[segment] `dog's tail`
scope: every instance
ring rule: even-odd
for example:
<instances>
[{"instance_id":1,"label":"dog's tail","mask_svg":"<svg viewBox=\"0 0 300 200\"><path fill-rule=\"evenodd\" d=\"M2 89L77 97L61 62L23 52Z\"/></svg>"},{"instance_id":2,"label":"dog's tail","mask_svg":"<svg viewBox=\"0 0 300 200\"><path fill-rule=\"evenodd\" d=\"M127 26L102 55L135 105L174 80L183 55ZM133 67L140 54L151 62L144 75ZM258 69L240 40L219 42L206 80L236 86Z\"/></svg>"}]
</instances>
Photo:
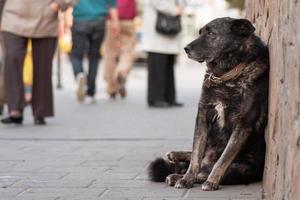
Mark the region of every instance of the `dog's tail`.
<instances>
[{"instance_id":1,"label":"dog's tail","mask_svg":"<svg viewBox=\"0 0 300 200\"><path fill-rule=\"evenodd\" d=\"M164 182L167 176L175 172L175 165L174 163L169 161L162 158L156 158L155 160L151 162L148 168L148 174L151 181L156 182Z\"/></svg>"}]
</instances>

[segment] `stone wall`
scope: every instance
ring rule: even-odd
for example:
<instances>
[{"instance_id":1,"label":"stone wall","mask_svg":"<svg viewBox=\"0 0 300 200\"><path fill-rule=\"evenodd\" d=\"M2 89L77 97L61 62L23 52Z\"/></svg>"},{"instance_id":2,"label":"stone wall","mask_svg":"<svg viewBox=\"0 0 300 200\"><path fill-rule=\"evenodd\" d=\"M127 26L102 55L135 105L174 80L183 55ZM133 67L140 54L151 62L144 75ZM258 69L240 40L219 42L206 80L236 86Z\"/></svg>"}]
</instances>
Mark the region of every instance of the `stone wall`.
<instances>
[{"instance_id":1,"label":"stone wall","mask_svg":"<svg viewBox=\"0 0 300 200\"><path fill-rule=\"evenodd\" d=\"M270 62L271 66L270 73L270 88L269 123L266 135L267 145L267 152L265 172L263 186L263 195L264 199L289 200L300 200L300 0L246 0L247 18L251 20L256 26L257 32L269 46L270 50Z\"/></svg>"}]
</instances>

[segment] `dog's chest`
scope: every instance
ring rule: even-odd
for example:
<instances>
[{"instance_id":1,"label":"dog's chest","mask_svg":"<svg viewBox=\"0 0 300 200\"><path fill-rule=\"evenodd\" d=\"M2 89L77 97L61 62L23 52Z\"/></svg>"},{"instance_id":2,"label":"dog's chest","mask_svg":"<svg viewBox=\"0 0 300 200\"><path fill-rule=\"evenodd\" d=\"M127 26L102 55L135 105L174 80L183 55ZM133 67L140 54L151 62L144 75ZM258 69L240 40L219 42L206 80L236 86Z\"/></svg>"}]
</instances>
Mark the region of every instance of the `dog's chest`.
<instances>
[{"instance_id":1,"label":"dog's chest","mask_svg":"<svg viewBox=\"0 0 300 200\"><path fill-rule=\"evenodd\" d=\"M218 102L210 103L210 105L207 109L207 113L206 111L207 117L206 115L209 124L218 126L219 130L220 129L224 128L225 124L226 107L225 104L220 101L216 101Z\"/></svg>"},{"instance_id":2,"label":"dog's chest","mask_svg":"<svg viewBox=\"0 0 300 200\"><path fill-rule=\"evenodd\" d=\"M228 82L234 85L233 87L223 86L216 87L205 90L204 91L202 98L207 106L206 115L207 113L207 122L214 127L218 129L222 129L226 126L231 126L231 121L232 123L231 117L238 115L240 108L243 96L243 90L239 87L233 82Z\"/></svg>"},{"instance_id":3,"label":"dog's chest","mask_svg":"<svg viewBox=\"0 0 300 200\"><path fill-rule=\"evenodd\" d=\"M223 128L225 124L225 108L223 103L222 102L218 102L215 104L215 108L214 108L216 112L216 120L219 127L219 128Z\"/></svg>"}]
</instances>

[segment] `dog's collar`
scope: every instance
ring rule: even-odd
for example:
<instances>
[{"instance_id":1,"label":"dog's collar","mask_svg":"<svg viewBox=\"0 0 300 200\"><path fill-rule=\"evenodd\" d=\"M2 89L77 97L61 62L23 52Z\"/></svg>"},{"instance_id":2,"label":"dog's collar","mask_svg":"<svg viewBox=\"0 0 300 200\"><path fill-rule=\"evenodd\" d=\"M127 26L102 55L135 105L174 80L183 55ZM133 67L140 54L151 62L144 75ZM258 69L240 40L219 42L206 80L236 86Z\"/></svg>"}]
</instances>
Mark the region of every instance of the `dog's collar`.
<instances>
[{"instance_id":1,"label":"dog's collar","mask_svg":"<svg viewBox=\"0 0 300 200\"><path fill-rule=\"evenodd\" d=\"M207 77L204 81L204 85L208 88L212 86L213 85L218 85L228 81L237 77L238 77L245 68L247 65L245 63L241 63L231 70L225 74L220 77L215 76L213 73L207 73Z\"/></svg>"}]
</instances>

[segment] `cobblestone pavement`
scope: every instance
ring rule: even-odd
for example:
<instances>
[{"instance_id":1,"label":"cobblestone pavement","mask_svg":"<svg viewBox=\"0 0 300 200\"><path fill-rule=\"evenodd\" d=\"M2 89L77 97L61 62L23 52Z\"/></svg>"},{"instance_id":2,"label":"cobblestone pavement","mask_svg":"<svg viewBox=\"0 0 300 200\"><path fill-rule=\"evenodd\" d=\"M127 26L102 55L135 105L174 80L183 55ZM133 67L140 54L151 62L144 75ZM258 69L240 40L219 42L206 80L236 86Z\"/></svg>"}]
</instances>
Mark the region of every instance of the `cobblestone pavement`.
<instances>
[{"instance_id":1,"label":"cobblestone pavement","mask_svg":"<svg viewBox=\"0 0 300 200\"><path fill-rule=\"evenodd\" d=\"M146 74L144 68L138 68L133 71L129 84L129 97L125 100L111 101L99 96L96 105L81 105L76 102L73 92L74 86L68 64L64 70L64 89L56 92L56 117L48 120L48 125L44 127L36 127L32 125L32 119L30 115L30 109L26 109L26 116L25 125L18 127L0 125L0 199L35 200L92 200L96 199L119 200L176 200L180 199L199 200L260 200L260 183L256 184L236 186L222 186L219 191L211 192L202 192L199 184L189 190L178 190L168 187L162 183L152 183L147 180L146 169L149 161L158 156L163 156L168 150L191 150L191 145L198 98L200 93L200 85L204 69L186 64L177 69L177 80L179 100L185 102L185 107L177 109L148 109L145 103L145 90ZM100 93L104 93L103 84L100 80Z\"/></svg>"}]
</instances>

